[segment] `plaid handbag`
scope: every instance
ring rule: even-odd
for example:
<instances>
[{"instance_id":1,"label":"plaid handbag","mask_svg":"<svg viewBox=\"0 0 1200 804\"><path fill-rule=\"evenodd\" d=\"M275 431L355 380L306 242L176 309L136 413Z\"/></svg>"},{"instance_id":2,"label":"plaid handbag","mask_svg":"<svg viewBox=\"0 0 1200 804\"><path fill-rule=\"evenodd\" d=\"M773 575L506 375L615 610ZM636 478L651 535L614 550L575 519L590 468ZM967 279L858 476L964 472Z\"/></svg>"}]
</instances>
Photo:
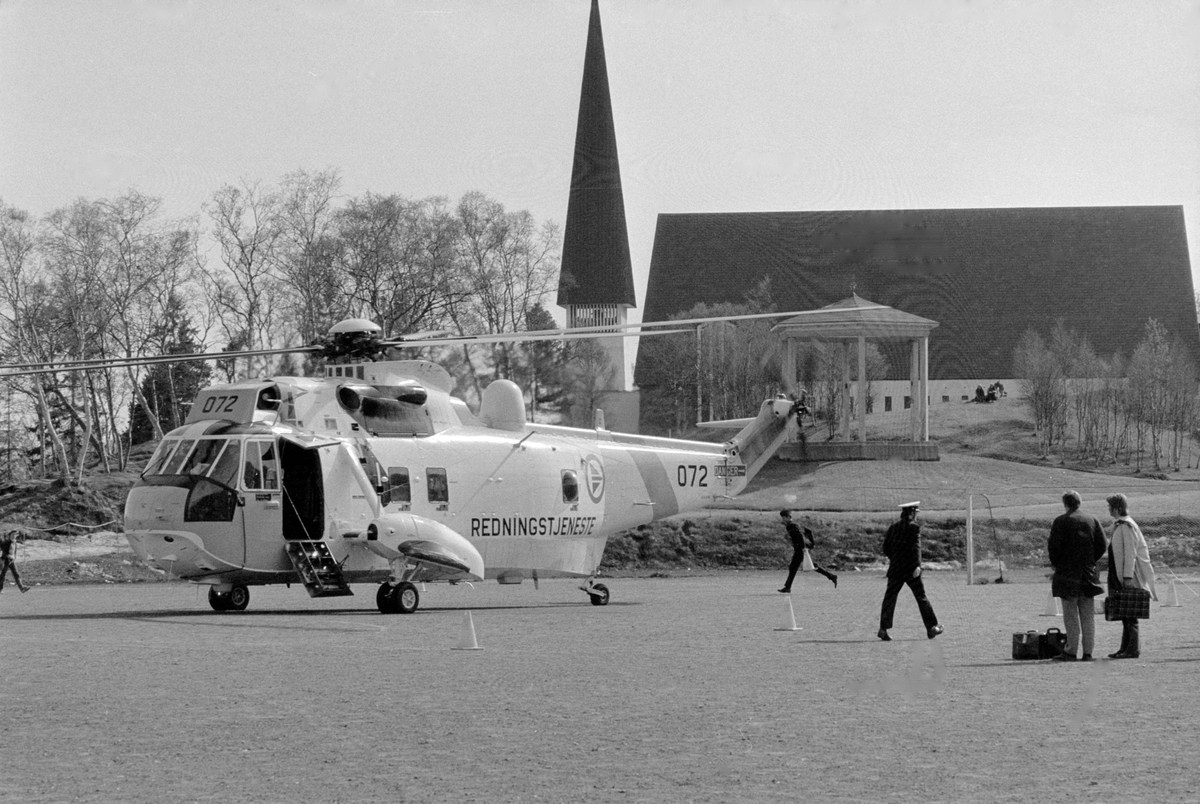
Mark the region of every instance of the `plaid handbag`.
<instances>
[{"instance_id":1,"label":"plaid handbag","mask_svg":"<svg viewBox=\"0 0 1200 804\"><path fill-rule=\"evenodd\" d=\"M1148 619L1150 615L1150 591L1138 587L1124 587L1110 591L1104 602L1104 612L1106 621L1117 621L1131 619Z\"/></svg>"}]
</instances>

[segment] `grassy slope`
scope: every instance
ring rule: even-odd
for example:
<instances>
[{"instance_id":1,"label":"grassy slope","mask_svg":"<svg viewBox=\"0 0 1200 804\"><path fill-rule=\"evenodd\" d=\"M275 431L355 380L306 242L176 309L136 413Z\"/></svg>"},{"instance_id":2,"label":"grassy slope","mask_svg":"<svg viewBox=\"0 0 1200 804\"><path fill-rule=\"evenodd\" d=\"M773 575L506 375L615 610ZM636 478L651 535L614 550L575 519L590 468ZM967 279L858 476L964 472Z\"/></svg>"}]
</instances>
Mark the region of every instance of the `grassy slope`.
<instances>
[{"instance_id":1,"label":"grassy slope","mask_svg":"<svg viewBox=\"0 0 1200 804\"><path fill-rule=\"evenodd\" d=\"M817 464L770 463L742 495L706 512L669 518L610 540L604 568L623 571L662 570L684 567L780 567L791 556L776 511L787 506L804 514L818 537L817 559L836 567L869 566L879 561L878 546L899 502L922 501L925 556L929 561L960 562L965 561L966 511L970 499L977 561L998 554L1008 566L1045 566L1045 541L1050 521L1062 511L1060 496L1065 489L1077 489L1085 499L1084 510L1108 523L1105 496L1121 491L1130 498L1131 511L1150 541L1153 560L1172 566L1200 565L1200 470L1134 472L1133 465L1069 466L1061 455L1038 456L1036 435L1020 402L1011 396L989 405L949 403L932 406L930 416L931 439L939 442L939 462L865 461ZM906 413L874 415L869 422L869 439L886 438L904 428Z\"/></svg>"}]
</instances>

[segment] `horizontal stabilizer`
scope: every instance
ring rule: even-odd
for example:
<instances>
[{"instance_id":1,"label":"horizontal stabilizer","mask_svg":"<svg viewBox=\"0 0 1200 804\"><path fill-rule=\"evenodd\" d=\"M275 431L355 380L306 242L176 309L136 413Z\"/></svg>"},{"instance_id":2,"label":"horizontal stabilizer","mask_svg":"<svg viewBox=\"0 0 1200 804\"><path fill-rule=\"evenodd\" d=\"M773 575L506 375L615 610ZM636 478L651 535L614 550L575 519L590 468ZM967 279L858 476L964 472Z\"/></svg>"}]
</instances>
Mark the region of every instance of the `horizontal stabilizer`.
<instances>
[{"instance_id":1,"label":"horizontal stabilizer","mask_svg":"<svg viewBox=\"0 0 1200 804\"><path fill-rule=\"evenodd\" d=\"M741 418L739 419L733 419L698 422L696 426L701 428L712 429L732 429L736 430L744 428L755 420L752 418Z\"/></svg>"}]
</instances>

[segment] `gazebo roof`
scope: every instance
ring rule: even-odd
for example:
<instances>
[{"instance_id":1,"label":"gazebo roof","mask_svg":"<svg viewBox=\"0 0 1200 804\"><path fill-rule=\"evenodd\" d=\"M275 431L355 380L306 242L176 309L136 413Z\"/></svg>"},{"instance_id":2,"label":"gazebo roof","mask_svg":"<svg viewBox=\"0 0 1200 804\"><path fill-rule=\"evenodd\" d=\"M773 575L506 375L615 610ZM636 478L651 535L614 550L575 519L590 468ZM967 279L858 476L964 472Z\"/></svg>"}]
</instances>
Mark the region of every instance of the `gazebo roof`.
<instances>
[{"instance_id":1,"label":"gazebo roof","mask_svg":"<svg viewBox=\"0 0 1200 804\"><path fill-rule=\"evenodd\" d=\"M810 339L848 339L862 337L878 340L907 340L928 336L929 332L940 324L935 321L872 302L853 294L850 297L818 309L800 313L775 325L772 330L785 338Z\"/></svg>"}]
</instances>

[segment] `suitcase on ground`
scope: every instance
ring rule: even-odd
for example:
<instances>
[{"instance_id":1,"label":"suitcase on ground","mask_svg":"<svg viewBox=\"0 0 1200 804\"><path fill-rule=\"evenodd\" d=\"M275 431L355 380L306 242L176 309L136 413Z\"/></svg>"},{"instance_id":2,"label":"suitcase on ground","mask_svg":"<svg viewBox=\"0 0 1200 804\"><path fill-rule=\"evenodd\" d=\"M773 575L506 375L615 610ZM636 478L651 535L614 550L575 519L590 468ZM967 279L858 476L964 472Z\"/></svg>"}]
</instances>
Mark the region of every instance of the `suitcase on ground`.
<instances>
[{"instance_id":1,"label":"suitcase on ground","mask_svg":"<svg viewBox=\"0 0 1200 804\"><path fill-rule=\"evenodd\" d=\"M1037 631L1016 632L1012 636L1012 659L1017 660L1035 660L1040 658L1040 636Z\"/></svg>"},{"instance_id":2,"label":"suitcase on ground","mask_svg":"<svg viewBox=\"0 0 1200 804\"><path fill-rule=\"evenodd\" d=\"M1039 659L1049 659L1062 653L1065 649L1067 642L1066 635L1059 628L1048 628L1047 631L1039 636Z\"/></svg>"}]
</instances>

